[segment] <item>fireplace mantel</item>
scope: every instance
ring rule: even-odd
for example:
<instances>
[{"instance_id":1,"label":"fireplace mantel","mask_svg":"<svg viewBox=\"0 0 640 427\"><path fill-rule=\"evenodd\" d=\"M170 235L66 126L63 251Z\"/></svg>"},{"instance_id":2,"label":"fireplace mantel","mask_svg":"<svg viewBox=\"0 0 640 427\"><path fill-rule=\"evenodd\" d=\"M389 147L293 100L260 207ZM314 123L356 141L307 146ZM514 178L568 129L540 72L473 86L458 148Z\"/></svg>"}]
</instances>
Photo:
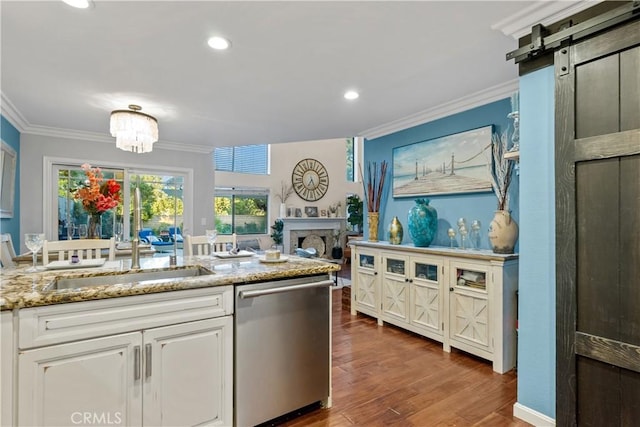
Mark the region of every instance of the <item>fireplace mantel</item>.
<instances>
[{"instance_id":1,"label":"fireplace mantel","mask_svg":"<svg viewBox=\"0 0 640 427\"><path fill-rule=\"evenodd\" d=\"M289 217L285 218L279 218L284 222L283 233L283 253L288 254L293 253L297 247L297 239L292 243L292 230L298 238L302 232L308 231L308 234L317 234L326 238L325 243L327 252L330 252L333 243L333 230L339 230L343 231L346 227L346 218L342 217Z\"/></svg>"}]
</instances>

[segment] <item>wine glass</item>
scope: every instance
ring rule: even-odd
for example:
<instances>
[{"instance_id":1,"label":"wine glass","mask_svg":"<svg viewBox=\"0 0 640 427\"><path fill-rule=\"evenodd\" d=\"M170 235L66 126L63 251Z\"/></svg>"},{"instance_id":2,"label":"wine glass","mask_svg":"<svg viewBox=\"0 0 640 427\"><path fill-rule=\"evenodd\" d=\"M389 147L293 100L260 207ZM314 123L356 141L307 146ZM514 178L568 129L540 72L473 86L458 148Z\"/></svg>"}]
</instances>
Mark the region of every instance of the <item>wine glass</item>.
<instances>
[{"instance_id":1,"label":"wine glass","mask_svg":"<svg viewBox=\"0 0 640 427\"><path fill-rule=\"evenodd\" d=\"M116 222L115 225L115 229L114 231L116 239L116 242L121 242L123 237L123 224L120 222Z\"/></svg>"},{"instance_id":2,"label":"wine glass","mask_svg":"<svg viewBox=\"0 0 640 427\"><path fill-rule=\"evenodd\" d=\"M34 272L38 271L37 264L37 254L42 247L44 242L45 237L43 233L25 233L25 244L30 251L32 252L33 256L33 266L26 270L28 272Z\"/></svg>"},{"instance_id":3,"label":"wine glass","mask_svg":"<svg viewBox=\"0 0 640 427\"><path fill-rule=\"evenodd\" d=\"M471 226L471 231L469 235L469 236L473 249L479 250L480 248L480 236L481 222L478 220L473 220Z\"/></svg>"},{"instance_id":4,"label":"wine glass","mask_svg":"<svg viewBox=\"0 0 640 427\"><path fill-rule=\"evenodd\" d=\"M73 239L75 232L76 227L75 226L73 223L69 223L67 226L67 240L73 240Z\"/></svg>"},{"instance_id":5,"label":"wine glass","mask_svg":"<svg viewBox=\"0 0 640 427\"><path fill-rule=\"evenodd\" d=\"M215 230L206 230L206 235L209 243L211 247L210 252L210 254L213 258L214 254L214 249L215 251L214 245L217 238L217 230L213 229Z\"/></svg>"},{"instance_id":6,"label":"wine glass","mask_svg":"<svg viewBox=\"0 0 640 427\"><path fill-rule=\"evenodd\" d=\"M450 239L450 248L454 248L454 244L455 240L456 232L453 228L449 228L448 231L448 235Z\"/></svg>"}]
</instances>

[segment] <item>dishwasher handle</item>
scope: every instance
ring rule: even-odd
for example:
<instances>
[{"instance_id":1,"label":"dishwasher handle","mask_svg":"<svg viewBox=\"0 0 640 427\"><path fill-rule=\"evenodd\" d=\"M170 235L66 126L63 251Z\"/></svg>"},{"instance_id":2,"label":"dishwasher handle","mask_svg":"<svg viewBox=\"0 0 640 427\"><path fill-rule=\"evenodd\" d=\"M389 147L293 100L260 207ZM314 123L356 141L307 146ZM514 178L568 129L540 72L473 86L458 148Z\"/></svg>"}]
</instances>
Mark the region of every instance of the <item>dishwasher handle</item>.
<instances>
[{"instance_id":1,"label":"dishwasher handle","mask_svg":"<svg viewBox=\"0 0 640 427\"><path fill-rule=\"evenodd\" d=\"M240 298L243 299L262 296L267 295L287 292L313 288L328 287L334 285L334 282L331 280L325 280L323 281L294 285L270 288L265 289L253 290L240 291L239 294Z\"/></svg>"}]
</instances>

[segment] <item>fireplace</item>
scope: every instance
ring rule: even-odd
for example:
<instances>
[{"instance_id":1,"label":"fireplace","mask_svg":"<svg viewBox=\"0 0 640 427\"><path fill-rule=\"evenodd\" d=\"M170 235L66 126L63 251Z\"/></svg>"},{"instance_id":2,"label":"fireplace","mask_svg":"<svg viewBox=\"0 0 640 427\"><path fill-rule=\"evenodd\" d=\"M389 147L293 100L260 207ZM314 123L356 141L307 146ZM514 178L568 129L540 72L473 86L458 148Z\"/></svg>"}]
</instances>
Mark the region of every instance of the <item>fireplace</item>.
<instances>
[{"instance_id":1,"label":"fireplace","mask_svg":"<svg viewBox=\"0 0 640 427\"><path fill-rule=\"evenodd\" d=\"M307 242L315 240L324 242L324 253L317 254L323 258L331 258L331 250L334 245L334 230L344 230L346 226L346 218L281 218L284 223L283 232L283 252L286 254L294 254L297 247L301 247L306 238L309 238Z\"/></svg>"}]
</instances>

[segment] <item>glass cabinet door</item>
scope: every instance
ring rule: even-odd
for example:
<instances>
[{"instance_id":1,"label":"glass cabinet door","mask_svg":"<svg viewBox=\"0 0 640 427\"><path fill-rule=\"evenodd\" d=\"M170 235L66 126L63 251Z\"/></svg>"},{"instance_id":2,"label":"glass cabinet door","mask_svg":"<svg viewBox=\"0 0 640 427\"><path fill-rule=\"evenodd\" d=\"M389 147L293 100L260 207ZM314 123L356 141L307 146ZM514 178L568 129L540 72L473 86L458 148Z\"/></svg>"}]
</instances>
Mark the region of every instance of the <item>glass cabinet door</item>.
<instances>
[{"instance_id":1,"label":"glass cabinet door","mask_svg":"<svg viewBox=\"0 0 640 427\"><path fill-rule=\"evenodd\" d=\"M402 259L386 258L386 267L385 271L388 273L403 275L405 274L405 260Z\"/></svg>"},{"instance_id":2,"label":"glass cabinet door","mask_svg":"<svg viewBox=\"0 0 640 427\"><path fill-rule=\"evenodd\" d=\"M359 254L358 264L360 268L374 269L375 267L375 258L373 255L360 253L362 254Z\"/></svg>"},{"instance_id":3,"label":"glass cabinet door","mask_svg":"<svg viewBox=\"0 0 640 427\"><path fill-rule=\"evenodd\" d=\"M414 262L414 272L413 277L419 279L426 280L434 282L438 282L438 266L430 263Z\"/></svg>"},{"instance_id":4,"label":"glass cabinet door","mask_svg":"<svg viewBox=\"0 0 640 427\"><path fill-rule=\"evenodd\" d=\"M486 291L486 272L481 271L477 271L468 269L456 268L456 285L459 287L464 287L471 288L477 290Z\"/></svg>"}]
</instances>

